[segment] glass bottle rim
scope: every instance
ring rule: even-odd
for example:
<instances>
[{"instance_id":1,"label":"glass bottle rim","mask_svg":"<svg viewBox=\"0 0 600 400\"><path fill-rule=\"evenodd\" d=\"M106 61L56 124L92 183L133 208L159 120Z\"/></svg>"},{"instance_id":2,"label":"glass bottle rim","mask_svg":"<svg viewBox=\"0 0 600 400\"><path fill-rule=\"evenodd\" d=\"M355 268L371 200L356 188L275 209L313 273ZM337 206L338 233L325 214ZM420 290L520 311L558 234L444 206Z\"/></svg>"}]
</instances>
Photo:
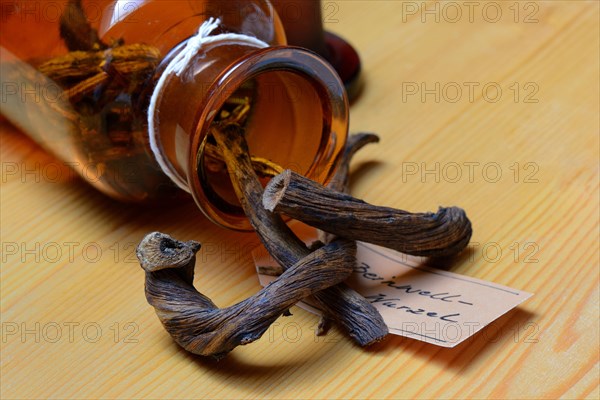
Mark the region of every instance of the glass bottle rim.
<instances>
[{"instance_id":1,"label":"glass bottle rim","mask_svg":"<svg viewBox=\"0 0 600 400\"><path fill-rule=\"evenodd\" d=\"M210 87L196 118L197 123L190 147L187 183L196 204L210 220L222 226L232 229L246 231L253 229L245 215L229 212L218 206L210 197L205 188L200 168L203 152L203 148L210 126L217 112L230 96L220 94L232 94L245 82L267 72L282 71L294 73L306 80L317 90L321 99L323 113L329 113L331 123L327 132L323 132L322 142L307 176L323 183L328 182L335 170L338 158L345 144L348 131L348 101L343 84L334 69L324 59L309 50L292 46L275 46L257 50L241 58L220 74Z\"/></svg>"}]
</instances>

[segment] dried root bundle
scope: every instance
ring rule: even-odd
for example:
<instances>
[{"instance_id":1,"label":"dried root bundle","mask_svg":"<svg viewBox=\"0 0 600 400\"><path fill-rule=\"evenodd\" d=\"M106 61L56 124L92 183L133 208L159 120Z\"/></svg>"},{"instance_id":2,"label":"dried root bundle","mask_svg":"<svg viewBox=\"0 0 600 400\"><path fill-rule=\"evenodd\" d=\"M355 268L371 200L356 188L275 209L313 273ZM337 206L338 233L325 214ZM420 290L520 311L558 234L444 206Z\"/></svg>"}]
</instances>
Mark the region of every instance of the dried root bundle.
<instances>
[{"instance_id":1,"label":"dried root bundle","mask_svg":"<svg viewBox=\"0 0 600 400\"><path fill-rule=\"evenodd\" d=\"M225 121L212 126L211 133L218 146L212 151L226 165L239 201L256 232L269 252L282 267L281 271L269 271L280 276L271 284L252 297L229 308L219 309L205 296L196 291L192 284L195 253L200 247L196 242L181 243L159 233L149 234L138 247L138 257L146 273L146 295L167 330L179 345L194 353L220 358L236 346L254 341L263 334L270 324L296 302L309 297L324 313L317 332L324 333L331 322L338 324L358 345L365 346L379 341L387 335L388 329L378 311L363 297L342 282L355 267L355 240L374 243L415 255L434 256L448 256L456 254L467 246L471 233L471 225L463 210L455 207L441 209L436 213L411 214L405 211L371 205L347 194L350 159L365 144L379 141L375 134L360 134L351 136L339 161L339 168L327 188L290 171L285 171L273 178L264 191L257 176L257 161L249 156L243 128L238 124ZM315 250L309 249L286 225L279 212L319 228L323 246Z\"/></svg>"}]
</instances>

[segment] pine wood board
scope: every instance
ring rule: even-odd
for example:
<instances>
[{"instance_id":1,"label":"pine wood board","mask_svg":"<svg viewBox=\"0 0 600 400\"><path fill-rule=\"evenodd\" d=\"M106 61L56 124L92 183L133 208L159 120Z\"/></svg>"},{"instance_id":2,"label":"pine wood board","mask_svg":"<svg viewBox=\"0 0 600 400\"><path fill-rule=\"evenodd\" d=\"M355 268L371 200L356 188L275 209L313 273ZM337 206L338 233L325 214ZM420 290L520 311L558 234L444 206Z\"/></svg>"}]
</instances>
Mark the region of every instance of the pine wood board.
<instances>
[{"instance_id":1,"label":"pine wood board","mask_svg":"<svg viewBox=\"0 0 600 400\"><path fill-rule=\"evenodd\" d=\"M476 1L472 17L465 2L323 1L327 28L349 39L361 53L365 83L363 93L351 106L351 131L377 131L383 140L357 155L352 192L370 202L416 211L436 210L439 205L460 205L473 221L474 234L469 252L452 267L455 272L534 292L534 297L458 348L446 349L394 336L366 351L355 346L337 329L325 337L315 337L316 317L294 306L291 317L280 319L257 343L237 349L219 364L188 355L170 340L143 296L143 273L132 254L135 246L147 231L160 230L179 238L200 240L204 246L198 258L196 285L221 306L241 300L259 289L249 250L258 245L255 235L226 231L205 220L191 203L165 209L118 204L98 193L78 179L68 177L61 162L48 155L3 119L0 126L2 177L0 188L2 260L0 274L2 332L0 391L1 398L527 398L599 398L599 388L599 109L599 4L594 1L499 1L502 17L493 23L495 6ZM457 4L464 14L457 19L449 3ZM58 168L64 173L60 180L49 174ZM497 86L503 90L499 98L493 96Z\"/></svg>"}]
</instances>

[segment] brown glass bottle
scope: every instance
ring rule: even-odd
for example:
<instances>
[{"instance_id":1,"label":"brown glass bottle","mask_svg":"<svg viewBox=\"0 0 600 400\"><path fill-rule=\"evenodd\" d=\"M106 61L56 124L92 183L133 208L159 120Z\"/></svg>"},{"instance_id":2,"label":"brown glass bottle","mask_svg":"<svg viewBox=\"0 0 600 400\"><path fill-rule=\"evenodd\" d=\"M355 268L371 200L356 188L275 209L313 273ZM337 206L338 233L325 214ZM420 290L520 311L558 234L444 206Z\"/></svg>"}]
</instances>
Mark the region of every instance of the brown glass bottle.
<instances>
[{"instance_id":1,"label":"brown glass bottle","mask_svg":"<svg viewBox=\"0 0 600 400\"><path fill-rule=\"evenodd\" d=\"M190 193L204 213L214 221L231 228L246 230L249 226L231 191L226 174L207 167L203 152L210 139L207 134L209 126L225 106L242 98L249 99L251 110L245 126L251 153L297 171L321 182L327 181L346 138L348 122L347 102L342 84L333 69L318 56L302 49L284 46L285 36L278 18L267 1L222 0L218 1L150 0L131 2L109 1L18 2L2 0L2 23L0 27L2 90L2 113L47 149L69 163L94 186L111 196L126 201L160 200L178 194L177 186ZM170 75L158 100L154 119L156 144L152 152L148 132L148 103L157 81L166 66L209 17L220 18L220 26L213 34L230 32L256 37L270 46L264 49L235 38L201 47L181 76ZM79 23L81 8L93 31Z\"/></svg>"}]
</instances>

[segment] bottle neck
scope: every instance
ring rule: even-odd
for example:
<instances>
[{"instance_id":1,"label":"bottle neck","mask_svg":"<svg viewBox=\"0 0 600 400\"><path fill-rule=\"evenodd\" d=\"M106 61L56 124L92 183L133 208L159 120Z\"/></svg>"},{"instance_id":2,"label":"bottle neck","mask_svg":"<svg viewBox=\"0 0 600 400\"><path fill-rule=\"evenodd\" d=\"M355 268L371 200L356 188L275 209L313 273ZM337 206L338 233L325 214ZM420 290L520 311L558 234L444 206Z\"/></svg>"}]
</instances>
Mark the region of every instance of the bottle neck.
<instances>
[{"instance_id":1,"label":"bottle neck","mask_svg":"<svg viewBox=\"0 0 600 400\"><path fill-rule=\"evenodd\" d=\"M151 149L163 172L180 188L189 192L189 186L185 177L185 171L169 161L163 154L164 150L183 142L178 137L186 131L191 132L193 126L186 126L187 130L178 130L182 121L191 122L185 115L195 115L194 111L202 107L208 91L221 72L234 62L240 56L256 49L268 47L267 43L250 36L232 33L211 35L212 31L219 27L220 20L211 18L200 26L198 33L174 49L163 61L158 78L152 92L147 112L148 130ZM170 108L167 118L160 118L158 104L164 104L163 110ZM191 99L181 95L185 90L195 95ZM161 122L163 126L163 138L158 134ZM177 125L168 127L169 123ZM169 99L169 89L172 93ZM218 96L224 97L219 92Z\"/></svg>"},{"instance_id":2,"label":"bottle neck","mask_svg":"<svg viewBox=\"0 0 600 400\"><path fill-rule=\"evenodd\" d=\"M335 161L345 142L348 126L347 101L343 86L334 70L318 56L305 50L291 47L272 47L261 49L245 43L233 40L203 47L180 76L172 75L166 81L153 116L157 148L174 182L191 193L198 206L213 221L230 228L245 230L251 228L237 201L225 169L217 170L204 153L209 142L209 128L226 103L235 102L247 97L251 108L244 126L251 154L268 159L320 182L326 182L333 172ZM162 64L168 63L173 56L169 55Z\"/></svg>"}]
</instances>

